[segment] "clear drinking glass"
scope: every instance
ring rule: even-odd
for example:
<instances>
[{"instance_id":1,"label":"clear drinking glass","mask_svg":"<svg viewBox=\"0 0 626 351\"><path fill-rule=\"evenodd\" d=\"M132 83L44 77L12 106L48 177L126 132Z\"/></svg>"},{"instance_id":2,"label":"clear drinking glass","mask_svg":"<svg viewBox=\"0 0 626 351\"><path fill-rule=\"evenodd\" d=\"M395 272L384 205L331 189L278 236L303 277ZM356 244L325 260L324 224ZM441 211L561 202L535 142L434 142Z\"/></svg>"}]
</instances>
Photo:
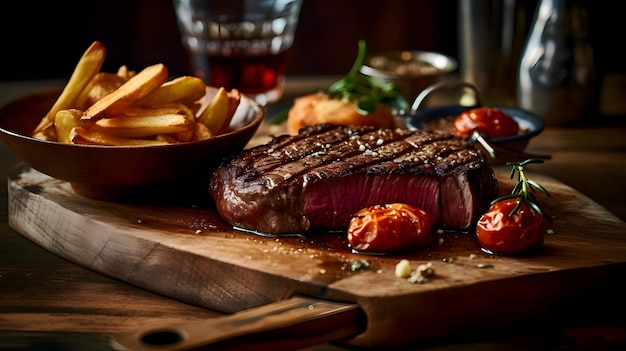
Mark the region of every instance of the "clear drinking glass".
<instances>
[{"instance_id":1,"label":"clear drinking glass","mask_svg":"<svg viewBox=\"0 0 626 351\"><path fill-rule=\"evenodd\" d=\"M201 78L210 86L236 89L253 98L262 105L270 104L279 100L282 95L286 69L299 18L302 0L173 0L183 44L187 51L192 74Z\"/></svg>"}]
</instances>

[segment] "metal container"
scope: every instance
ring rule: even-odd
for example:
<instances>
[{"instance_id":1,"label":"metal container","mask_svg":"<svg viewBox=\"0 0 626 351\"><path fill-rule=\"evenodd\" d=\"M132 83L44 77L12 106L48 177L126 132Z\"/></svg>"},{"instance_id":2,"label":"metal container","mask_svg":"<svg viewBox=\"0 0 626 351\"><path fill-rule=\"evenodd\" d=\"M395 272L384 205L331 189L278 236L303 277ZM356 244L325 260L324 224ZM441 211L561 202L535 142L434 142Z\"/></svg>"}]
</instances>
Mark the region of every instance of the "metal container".
<instances>
[{"instance_id":1,"label":"metal container","mask_svg":"<svg viewBox=\"0 0 626 351\"><path fill-rule=\"evenodd\" d=\"M600 95L602 83L601 68L597 61L594 48L595 40L588 19L589 15L586 3L576 0L541 0L536 11L533 24L520 60L519 73L517 80L517 96L520 107L532 111L543 119L547 125L563 125L584 120L590 120L600 114Z\"/></svg>"},{"instance_id":2,"label":"metal container","mask_svg":"<svg viewBox=\"0 0 626 351\"><path fill-rule=\"evenodd\" d=\"M442 53L423 51L393 51L372 55L367 57L360 69L361 73L374 79L383 82L396 84L407 101L411 101L426 88L440 79L449 75L458 69L458 61L454 58Z\"/></svg>"},{"instance_id":3,"label":"metal container","mask_svg":"<svg viewBox=\"0 0 626 351\"><path fill-rule=\"evenodd\" d=\"M461 79L479 86L485 103L516 106L516 89L515 82L517 75L517 68L520 56L536 4L537 0L472 0L470 1L458 1L458 57L460 65L459 70Z\"/></svg>"}]
</instances>

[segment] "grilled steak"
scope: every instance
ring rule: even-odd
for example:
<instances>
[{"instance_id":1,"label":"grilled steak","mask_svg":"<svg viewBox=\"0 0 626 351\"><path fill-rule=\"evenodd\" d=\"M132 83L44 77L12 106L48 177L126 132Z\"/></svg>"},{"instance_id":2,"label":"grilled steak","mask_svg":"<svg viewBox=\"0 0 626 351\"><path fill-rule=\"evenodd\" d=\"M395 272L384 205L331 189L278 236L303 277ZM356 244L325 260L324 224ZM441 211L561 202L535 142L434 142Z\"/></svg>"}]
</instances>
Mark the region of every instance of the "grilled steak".
<instances>
[{"instance_id":1,"label":"grilled steak","mask_svg":"<svg viewBox=\"0 0 626 351\"><path fill-rule=\"evenodd\" d=\"M488 166L485 156L467 141L453 136L401 129L381 129L374 127L352 127L323 124L304 128L296 136L285 135L276 137L266 144L246 150L219 166L212 177L209 191L221 216L234 226L269 234L303 233L315 229L346 230L351 218L358 210L371 205L398 202L416 206L432 214L440 228L465 229L471 227L496 195L498 184L492 169Z\"/></svg>"}]
</instances>

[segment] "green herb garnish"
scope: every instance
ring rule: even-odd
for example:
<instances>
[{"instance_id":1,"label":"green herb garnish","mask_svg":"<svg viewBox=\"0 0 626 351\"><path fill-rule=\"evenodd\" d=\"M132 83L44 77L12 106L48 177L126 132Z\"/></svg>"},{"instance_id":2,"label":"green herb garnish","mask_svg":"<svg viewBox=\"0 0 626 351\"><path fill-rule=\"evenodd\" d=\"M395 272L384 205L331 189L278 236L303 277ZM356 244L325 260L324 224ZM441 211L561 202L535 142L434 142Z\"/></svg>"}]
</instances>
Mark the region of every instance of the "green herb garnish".
<instances>
[{"instance_id":1,"label":"green herb garnish","mask_svg":"<svg viewBox=\"0 0 626 351\"><path fill-rule=\"evenodd\" d=\"M292 103L289 107L283 110L270 121L270 124L276 125L280 124L284 122L288 119L289 110L292 108L293 104Z\"/></svg>"},{"instance_id":2,"label":"green herb garnish","mask_svg":"<svg viewBox=\"0 0 626 351\"><path fill-rule=\"evenodd\" d=\"M363 115L368 115L374 111L375 107L378 102L382 103L396 109L404 109L408 107L408 103L402 96L397 86L392 83L384 83L376 81L360 73L360 69L365 59L366 51L366 42L362 40L358 42L358 54L354 64L350 71L345 77L331 85L325 93L335 99L345 99L356 102L358 112Z\"/></svg>"},{"instance_id":3,"label":"green herb garnish","mask_svg":"<svg viewBox=\"0 0 626 351\"><path fill-rule=\"evenodd\" d=\"M534 193L535 189L539 190L549 197L551 196L546 189L535 181L526 177L524 170L525 166L531 163L542 163L545 161L538 159L528 159L520 163L514 162L508 162L505 164L512 167L510 176L512 180L516 172L518 173L518 181L510 194L497 198L491 202L492 205L500 201L508 199L517 198L518 202L508 215L511 216L517 212L524 202L526 203L538 213L550 221L550 219L538 205Z\"/></svg>"},{"instance_id":4,"label":"green herb garnish","mask_svg":"<svg viewBox=\"0 0 626 351\"><path fill-rule=\"evenodd\" d=\"M347 75L341 79L335 82L326 90L321 92L328 95L332 98L340 100L344 99L355 102L359 114L366 116L374 112L377 103L382 103L396 110L406 110L408 107L408 103L402 95L398 87L392 83L385 83L376 81L362 74L360 69L365 59L366 51L366 46L365 41L361 40L358 43L358 55L351 69ZM279 124L283 122L287 119L290 107L279 114L271 121L271 124Z\"/></svg>"},{"instance_id":5,"label":"green herb garnish","mask_svg":"<svg viewBox=\"0 0 626 351\"><path fill-rule=\"evenodd\" d=\"M351 267L351 271L360 271L368 269L370 267L370 263L368 261L364 260L360 260L352 263Z\"/></svg>"}]
</instances>

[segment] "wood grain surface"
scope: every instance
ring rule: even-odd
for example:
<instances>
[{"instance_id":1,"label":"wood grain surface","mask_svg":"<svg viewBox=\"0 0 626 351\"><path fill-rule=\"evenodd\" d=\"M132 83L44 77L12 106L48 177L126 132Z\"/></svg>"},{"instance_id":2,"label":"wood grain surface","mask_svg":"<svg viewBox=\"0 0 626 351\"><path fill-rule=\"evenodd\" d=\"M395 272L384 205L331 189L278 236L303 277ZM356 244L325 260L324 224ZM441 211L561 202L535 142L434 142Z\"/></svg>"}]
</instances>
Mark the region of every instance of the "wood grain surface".
<instances>
[{"instance_id":1,"label":"wood grain surface","mask_svg":"<svg viewBox=\"0 0 626 351\"><path fill-rule=\"evenodd\" d=\"M541 252L532 256L515 258L489 255L480 251L474 236L466 233L441 233L442 243L433 249L398 255L376 256L351 253L342 234L317 233L308 237L264 237L234 230L218 216L211 204L190 196L189 203L173 204L152 199L152 203L116 203L95 201L74 194L69 184L49 177L25 166L14 169L9 178L9 226L42 247L77 264L145 289L185 302L227 313L240 311L286 299L296 294L358 304L368 317L366 331L347 341L353 345L372 346L398 345L518 320L551 311L569 296L584 292L626 274L626 224L599 205L575 190L551 178L531 173L531 177L546 187L552 193L552 198L540 198L541 206L553 217L555 234L548 237ZM436 276L425 284L413 284L394 275L395 264L405 257L414 266L427 262L433 263ZM496 169L502 192L508 192L512 185L506 169ZM366 259L371 266L365 271L351 271L351 264Z\"/></svg>"}]
</instances>

